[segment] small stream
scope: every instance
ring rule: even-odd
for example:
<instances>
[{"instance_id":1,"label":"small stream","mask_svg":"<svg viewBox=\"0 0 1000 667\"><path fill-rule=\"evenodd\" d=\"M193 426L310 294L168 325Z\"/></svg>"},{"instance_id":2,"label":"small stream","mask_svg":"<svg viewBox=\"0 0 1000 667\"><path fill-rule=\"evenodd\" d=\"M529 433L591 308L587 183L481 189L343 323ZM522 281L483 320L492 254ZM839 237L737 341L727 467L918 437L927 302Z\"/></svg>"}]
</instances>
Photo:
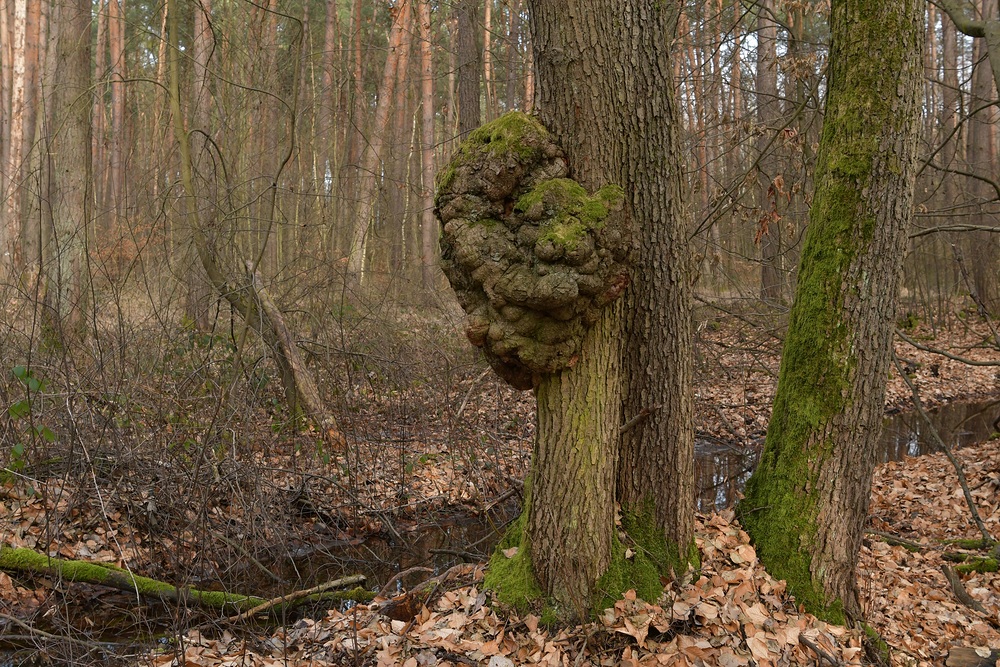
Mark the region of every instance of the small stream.
<instances>
[{"instance_id":1,"label":"small stream","mask_svg":"<svg viewBox=\"0 0 1000 667\"><path fill-rule=\"evenodd\" d=\"M518 510L517 504L511 504L486 517L468 517L419 529L403 535L404 540L371 539L347 551L337 551L336 559L325 559L315 554L294 563L298 571L308 571L321 580L358 572L365 573L373 584L381 585L398 572L420 564L440 571L462 560L453 552L464 552L474 559L485 560ZM695 469L698 510L705 512L728 507L741 491L758 459L760 449L718 440L700 439L696 442ZM993 421L1000 419L1000 399L979 402L951 403L931 411L929 415L940 435L950 446L958 448L986 440L997 430ZM884 462L933 452L936 448L920 415L914 411L889 415L884 422L880 448L880 461ZM314 570L326 568L322 575Z\"/></svg>"},{"instance_id":2,"label":"small stream","mask_svg":"<svg viewBox=\"0 0 1000 667\"><path fill-rule=\"evenodd\" d=\"M756 464L760 453L757 447L746 448L732 443L708 440L696 441L695 467L698 509L705 512L728 507L742 489ZM943 441L955 449L984 441L1000 430L995 423L1000 419L1000 398L986 401L949 403L928 412L930 418ZM879 461L883 463L935 452L937 447L924 420L917 411L907 411L888 416L884 419L879 451Z\"/></svg>"}]
</instances>

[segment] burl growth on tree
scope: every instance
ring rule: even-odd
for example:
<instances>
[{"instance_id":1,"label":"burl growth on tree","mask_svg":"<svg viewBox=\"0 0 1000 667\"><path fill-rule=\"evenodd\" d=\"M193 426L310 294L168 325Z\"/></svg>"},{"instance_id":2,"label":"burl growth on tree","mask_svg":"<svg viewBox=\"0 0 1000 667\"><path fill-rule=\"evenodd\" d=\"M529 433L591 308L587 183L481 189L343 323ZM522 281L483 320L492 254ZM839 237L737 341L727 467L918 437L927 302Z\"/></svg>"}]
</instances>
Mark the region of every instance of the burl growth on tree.
<instances>
[{"instance_id":1,"label":"burl growth on tree","mask_svg":"<svg viewBox=\"0 0 1000 667\"><path fill-rule=\"evenodd\" d=\"M541 375L560 371L575 364L586 330L597 320L600 310L620 296L628 284L627 261L629 242L623 215L611 215L621 209L622 188L608 184L591 194L571 178L564 154L537 119L514 111L472 132L439 177L435 211L442 226L442 267L467 315L466 333L471 343L482 348L493 369L516 389L532 389Z\"/></svg>"}]
</instances>

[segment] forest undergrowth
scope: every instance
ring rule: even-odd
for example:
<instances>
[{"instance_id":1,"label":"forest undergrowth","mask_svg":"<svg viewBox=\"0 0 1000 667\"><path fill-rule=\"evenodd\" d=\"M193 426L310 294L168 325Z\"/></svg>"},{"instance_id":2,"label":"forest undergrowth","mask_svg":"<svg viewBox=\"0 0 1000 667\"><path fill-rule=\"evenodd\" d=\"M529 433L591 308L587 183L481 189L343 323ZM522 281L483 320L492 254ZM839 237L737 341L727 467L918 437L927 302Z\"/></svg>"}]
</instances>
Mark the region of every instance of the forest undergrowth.
<instances>
[{"instance_id":1,"label":"forest undergrowth","mask_svg":"<svg viewBox=\"0 0 1000 667\"><path fill-rule=\"evenodd\" d=\"M457 309L438 307L345 309L295 317L302 349L348 444L337 449L324 434L288 415L269 355L222 313L210 333L136 312L99 322L100 334L71 352L56 345L35 353L37 333L24 326L5 332L0 399L9 410L0 424L0 546L27 548L62 558L105 563L179 586L273 597L361 571L381 597L362 605L305 605L259 626L223 622L225 615L187 602L151 602L111 588L10 571L0 577L0 664L221 664L568 664L695 664L701 659L734 666L817 659L824 652L851 665L865 658L860 635L802 614L762 568L730 511L698 516L702 567L655 604L627 598L591 625L550 632L533 617L506 617L482 594L480 565L517 509L533 436L533 397L506 387L465 342ZM931 664L950 641L1000 646L996 628L999 583L995 574L967 574L964 585L990 611L992 622L957 603L940 568L945 539L975 536L948 472L935 455L882 466L877 474L871 527L922 545L915 553L873 537L865 543L861 582L875 627L894 649L895 664ZM762 446L779 363L780 331L772 314L704 308L699 316L696 346L696 430L703 437L747 449ZM898 337L896 351L928 406L1000 393L995 366L968 366L929 349L979 361L997 358L991 329L967 312L931 324L903 317L902 332L924 351ZM1000 450L995 441L961 452L983 516L997 535ZM910 391L899 377L890 378L887 412L910 408Z\"/></svg>"}]
</instances>

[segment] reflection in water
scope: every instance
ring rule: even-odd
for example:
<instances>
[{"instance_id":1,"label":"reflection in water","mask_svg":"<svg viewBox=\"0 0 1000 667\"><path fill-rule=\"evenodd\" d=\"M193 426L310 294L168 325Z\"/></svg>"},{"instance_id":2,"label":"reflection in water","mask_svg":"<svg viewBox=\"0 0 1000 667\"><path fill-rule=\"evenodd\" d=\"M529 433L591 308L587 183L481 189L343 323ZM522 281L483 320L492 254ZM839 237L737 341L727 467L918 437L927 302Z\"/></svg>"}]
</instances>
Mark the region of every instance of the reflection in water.
<instances>
[{"instance_id":1,"label":"reflection in water","mask_svg":"<svg viewBox=\"0 0 1000 667\"><path fill-rule=\"evenodd\" d=\"M280 570L287 579L315 583L358 572L368 574L370 585L381 586L397 572L417 565L428 566L439 572L460 561L463 556L472 560L486 560L505 530L507 523L518 515L518 508L512 504L488 518L470 517L424 526L402 535L402 540L371 538L357 545L337 544L293 558ZM760 447L701 437L696 443L695 468L698 510L705 512L729 507L738 497L758 460ZM981 403L960 403L943 406L931 412L930 416L943 439L952 446L960 447L986 440L998 428L993 424L1000 416L1000 399ZM902 413L887 418L884 424L880 454L880 461L896 460L935 451L926 427L918 413Z\"/></svg>"},{"instance_id":2,"label":"reflection in water","mask_svg":"<svg viewBox=\"0 0 1000 667\"><path fill-rule=\"evenodd\" d=\"M759 448L746 448L730 443L711 440L700 440L696 443L695 466L698 510L706 512L727 507L733 503L744 486L759 458ZM947 404L928 413L941 438L952 447L958 448L984 441L1000 430L1000 400L995 399L991 401ZM915 410L890 416L884 421L878 461L883 462L900 460L907 456L918 456L936 451L936 445L922 417Z\"/></svg>"}]
</instances>

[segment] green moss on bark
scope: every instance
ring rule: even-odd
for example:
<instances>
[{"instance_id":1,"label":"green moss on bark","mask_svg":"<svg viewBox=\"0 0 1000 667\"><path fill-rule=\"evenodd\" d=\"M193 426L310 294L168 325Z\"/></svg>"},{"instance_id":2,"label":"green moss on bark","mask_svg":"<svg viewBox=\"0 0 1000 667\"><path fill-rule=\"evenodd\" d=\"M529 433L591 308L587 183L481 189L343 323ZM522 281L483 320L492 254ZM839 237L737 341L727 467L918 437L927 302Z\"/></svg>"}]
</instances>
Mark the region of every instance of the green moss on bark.
<instances>
[{"instance_id":1,"label":"green moss on bark","mask_svg":"<svg viewBox=\"0 0 1000 667\"><path fill-rule=\"evenodd\" d=\"M834 622L843 622L842 602L825 598L821 582L812 573L810 547L815 537L819 509L816 487L818 472L835 447L827 429L835 417L844 412L851 398L850 379L856 362L849 341L849 331L843 318L845 292L842 283L860 247L869 241L873 228L871 219L858 220L858 211L863 210L860 185L868 180L871 167L863 168L859 161L820 156L819 164L828 164L827 172L816 175L821 184L814 199L797 288L779 374L779 384L761 463L747 484L746 496L739 506L739 519L751 536L763 562L774 576L786 579L795 598L812 612ZM832 135L840 131L835 127L828 130Z\"/></svg>"},{"instance_id":2,"label":"green moss on bark","mask_svg":"<svg viewBox=\"0 0 1000 667\"><path fill-rule=\"evenodd\" d=\"M554 623L558 616L554 601L544 595L533 570L530 555L530 549L525 531L527 517L528 497L521 515L509 528L506 534L497 546L490 560L484 580L484 588L494 591L497 601L521 614L536 613L548 624ZM505 553L514 547L518 550L509 558Z\"/></svg>"}]
</instances>

